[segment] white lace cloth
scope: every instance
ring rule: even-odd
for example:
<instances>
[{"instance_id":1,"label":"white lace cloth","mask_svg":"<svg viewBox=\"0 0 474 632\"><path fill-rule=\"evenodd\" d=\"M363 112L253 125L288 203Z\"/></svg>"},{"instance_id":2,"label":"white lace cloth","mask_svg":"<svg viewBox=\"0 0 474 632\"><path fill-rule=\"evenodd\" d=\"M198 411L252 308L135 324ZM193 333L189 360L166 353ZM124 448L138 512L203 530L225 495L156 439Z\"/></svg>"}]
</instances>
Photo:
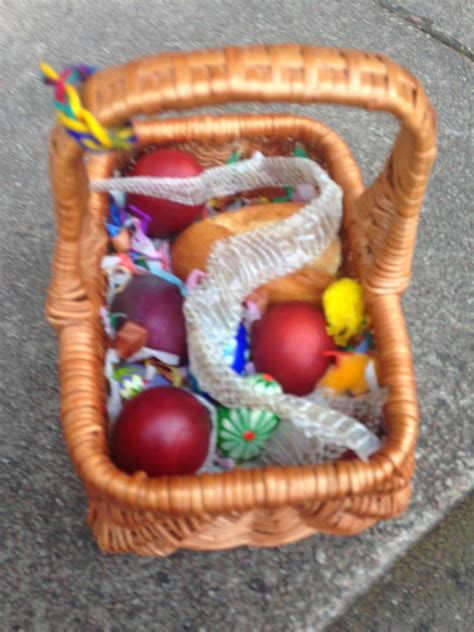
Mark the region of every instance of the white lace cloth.
<instances>
[{"instance_id":1,"label":"white lace cloth","mask_svg":"<svg viewBox=\"0 0 474 632\"><path fill-rule=\"evenodd\" d=\"M184 307L191 369L203 390L227 407L247 407L271 410L303 431L306 436L315 437L323 444L351 449L364 459L380 448L380 441L366 426L347 415L304 397L281 394L270 395L257 392L225 364L223 350L235 334L242 316L242 302L256 287L297 270L317 258L329 245L339 230L342 217L342 190L317 163L307 158L291 157L264 157L258 153L251 159L209 169L198 176L184 179L176 178L128 177L91 181L91 189L97 192L118 191L148 195L193 205L200 204L211 198L267 186L296 186L302 183L317 185L321 194L290 217L272 225L215 242L207 262L207 276L186 299Z\"/></svg>"}]
</instances>

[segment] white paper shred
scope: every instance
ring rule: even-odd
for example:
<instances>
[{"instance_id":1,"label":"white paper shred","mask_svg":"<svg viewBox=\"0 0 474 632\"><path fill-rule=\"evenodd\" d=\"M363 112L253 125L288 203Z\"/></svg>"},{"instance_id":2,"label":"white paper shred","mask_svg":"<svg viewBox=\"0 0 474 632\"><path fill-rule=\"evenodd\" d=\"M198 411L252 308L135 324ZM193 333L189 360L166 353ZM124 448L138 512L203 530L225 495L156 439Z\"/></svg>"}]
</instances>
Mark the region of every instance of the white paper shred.
<instances>
[{"instance_id":1,"label":"white paper shred","mask_svg":"<svg viewBox=\"0 0 474 632\"><path fill-rule=\"evenodd\" d=\"M109 421L112 423L117 419L122 407L122 402L120 393L121 387L119 382L114 377L115 366L120 362L120 358L114 349L110 348L106 351L104 372L109 384L109 393L106 406Z\"/></svg>"},{"instance_id":2,"label":"white paper shred","mask_svg":"<svg viewBox=\"0 0 474 632\"><path fill-rule=\"evenodd\" d=\"M208 450L205 461L199 469L197 473L201 473L215 471L214 460L215 460L217 443L217 414L215 406L213 405L203 397L195 393L192 393L194 397L198 399L202 405L206 407L209 413L211 424L211 433Z\"/></svg>"},{"instance_id":3,"label":"white paper shred","mask_svg":"<svg viewBox=\"0 0 474 632\"><path fill-rule=\"evenodd\" d=\"M179 356L175 354L171 353L165 351L157 350L147 347L142 347L141 349L127 358L127 362L138 362L150 358L155 358L165 364L172 366L179 366Z\"/></svg>"}]
</instances>

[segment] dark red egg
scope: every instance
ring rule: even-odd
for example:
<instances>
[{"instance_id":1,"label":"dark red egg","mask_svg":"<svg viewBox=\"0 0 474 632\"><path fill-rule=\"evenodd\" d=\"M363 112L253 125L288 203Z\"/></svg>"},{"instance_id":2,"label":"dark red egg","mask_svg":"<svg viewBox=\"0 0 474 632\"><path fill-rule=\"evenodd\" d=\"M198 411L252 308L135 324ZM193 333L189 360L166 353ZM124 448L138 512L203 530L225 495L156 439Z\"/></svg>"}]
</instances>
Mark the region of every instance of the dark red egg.
<instances>
[{"instance_id":1,"label":"dark red egg","mask_svg":"<svg viewBox=\"0 0 474 632\"><path fill-rule=\"evenodd\" d=\"M128 319L133 321L147 330L148 336L146 346L154 349L168 352L179 356L181 365L187 357L185 321L183 311L183 297L178 287L152 274L143 274L132 278L124 290L115 295L111 305L111 313L122 314L118 318L119 329Z\"/></svg>"},{"instance_id":2,"label":"dark red egg","mask_svg":"<svg viewBox=\"0 0 474 632\"><path fill-rule=\"evenodd\" d=\"M172 236L180 231L197 219L203 216L204 209L203 205L192 206L168 200L136 194L128 194L127 204L134 206L151 217L147 232L149 236L164 238ZM199 175L203 170L197 159L191 154L172 148L158 149L143 155L138 159L129 176L142 176L187 178Z\"/></svg>"},{"instance_id":3,"label":"dark red egg","mask_svg":"<svg viewBox=\"0 0 474 632\"><path fill-rule=\"evenodd\" d=\"M282 387L285 392L297 395L304 395L312 391L332 360L324 352L336 349L334 342L326 332L326 321L322 311L307 302L291 301L270 306L261 319L255 323L252 332L252 358L258 372L270 374Z\"/></svg>"},{"instance_id":4,"label":"dark red egg","mask_svg":"<svg viewBox=\"0 0 474 632\"><path fill-rule=\"evenodd\" d=\"M338 460L343 461L350 461L358 459L358 455L352 450L347 448L339 458Z\"/></svg>"},{"instance_id":5,"label":"dark red egg","mask_svg":"<svg viewBox=\"0 0 474 632\"><path fill-rule=\"evenodd\" d=\"M191 394L181 389L165 386L159 386L144 391L125 404L114 425L112 436L112 459L119 468L129 473L143 470L150 476L180 475L193 474L202 466L207 456L211 434L211 421L208 409Z\"/></svg>"}]
</instances>

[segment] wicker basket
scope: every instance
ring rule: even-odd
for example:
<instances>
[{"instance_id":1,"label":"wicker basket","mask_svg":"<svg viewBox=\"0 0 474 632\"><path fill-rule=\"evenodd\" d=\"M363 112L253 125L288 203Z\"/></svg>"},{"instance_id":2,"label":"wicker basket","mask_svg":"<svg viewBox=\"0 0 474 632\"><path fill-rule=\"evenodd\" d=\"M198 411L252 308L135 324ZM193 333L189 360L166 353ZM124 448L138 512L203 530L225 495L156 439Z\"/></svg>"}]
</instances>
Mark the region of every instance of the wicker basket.
<instances>
[{"instance_id":1,"label":"wicker basket","mask_svg":"<svg viewBox=\"0 0 474 632\"><path fill-rule=\"evenodd\" d=\"M101 548L108 552L132 552L143 555L166 555L179 548L211 550L243 545L274 546L304 538L318 531L342 535L354 534L402 512L409 501L418 415L409 342L400 305L400 295L408 284L420 205L435 154L435 112L414 76L379 54L294 45L280 45L160 55L96 73L86 81L82 94L84 105L107 127L132 119L139 146L168 145L188 148L207 166L222 163L233 149L260 149L267 154L284 154L298 141L344 190L344 235L347 247L346 263L363 281L380 357L382 381L390 390L385 410L387 435L383 448L366 463L358 460L311 466L234 470L226 473L152 479L141 473L132 476L119 471L109 459L103 367L105 340L98 314L105 286L98 264L108 245L102 218L107 214L107 195L88 192L88 177L106 177L129 158L123 151L84 156L81 147L59 126L53 130L50 141L51 180L58 233L47 305L47 318L58 333L62 423L67 447L86 489L90 507L88 521ZM335 132L309 118L286 115L245 115L205 116L145 121L133 117L161 112L238 101L328 102L391 112L402 124L392 152L380 176L367 190L348 147Z\"/></svg>"}]
</instances>

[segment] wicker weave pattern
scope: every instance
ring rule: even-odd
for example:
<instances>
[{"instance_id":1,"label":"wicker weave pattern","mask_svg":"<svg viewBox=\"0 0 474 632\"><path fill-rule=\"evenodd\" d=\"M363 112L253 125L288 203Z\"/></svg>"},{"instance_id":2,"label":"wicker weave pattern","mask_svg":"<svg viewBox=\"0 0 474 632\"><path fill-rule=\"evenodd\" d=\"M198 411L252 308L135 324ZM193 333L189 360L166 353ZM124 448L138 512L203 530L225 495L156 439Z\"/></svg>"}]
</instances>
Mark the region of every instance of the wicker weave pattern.
<instances>
[{"instance_id":1,"label":"wicker weave pattern","mask_svg":"<svg viewBox=\"0 0 474 632\"><path fill-rule=\"evenodd\" d=\"M107 245L102 221L108 205L104 195L87 193L87 177L106 177L127 156L116 153L90 158L86 168L80 147L58 127L53 131L50 142L51 176L58 237L47 307L48 318L60 336L61 413L66 442L72 459L85 484L90 501L90 524L102 549L109 551L133 551L140 554L167 554L177 548L215 549L244 544L271 546L305 537L318 530L337 534L354 533L402 511L408 502L418 418L410 350L398 296L408 283L419 208L435 152L435 115L422 89L410 74L380 55L287 45L160 55L95 74L84 86L84 103L104 125L116 125L136 115L232 101L256 100L260 101L331 102L393 112L401 121L401 130L383 172L370 188L364 189L358 169L346 145L333 131L310 119L285 115L198 117L161 121L135 121L134 128L141 145L164 144L192 148L205 165L215 164L237 146L263 148L266 153L281 153L290 140L302 142L311 156L319 160L344 190L344 225L354 267L363 280L381 359L382 381L391 389L386 411L388 437L383 449L367 462L351 461L315 466L237 470L217 475L152 479L140 474L129 476L117 470L108 457L104 409L105 387L103 375L104 339L97 314L105 284L97 265Z\"/></svg>"}]
</instances>

